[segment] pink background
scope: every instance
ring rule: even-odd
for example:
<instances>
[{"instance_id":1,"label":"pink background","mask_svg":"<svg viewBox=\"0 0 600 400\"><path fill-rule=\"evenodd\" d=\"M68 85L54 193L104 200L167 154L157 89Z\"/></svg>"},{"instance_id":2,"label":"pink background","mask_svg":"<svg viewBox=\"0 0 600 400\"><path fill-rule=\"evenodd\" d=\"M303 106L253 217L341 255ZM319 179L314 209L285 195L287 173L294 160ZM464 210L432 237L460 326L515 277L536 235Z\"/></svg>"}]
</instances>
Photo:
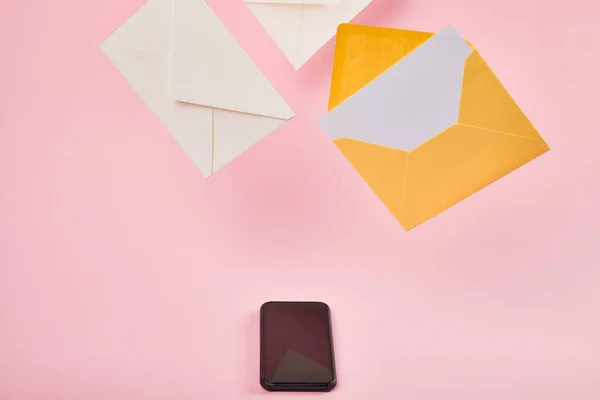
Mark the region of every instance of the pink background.
<instances>
[{"instance_id":1,"label":"pink background","mask_svg":"<svg viewBox=\"0 0 600 400\"><path fill-rule=\"evenodd\" d=\"M240 0L211 0L210 4L296 112L296 118L207 182L101 52L98 45L140 7L145 0L1 0L0 9L0 399L63 399L72 400L304 398L310 395L267 394L258 386L258 309L263 301L290 299L327 301L333 313L340 386L328 398L360 400L374 399L597 400L600 396L600 223L598 92L600 3L595 0L375 0L356 22L434 31L450 23L475 44L552 147L552 151L409 233L403 230L314 123L326 110L333 50L332 41L296 74Z\"/></svg>"}]
</instances>

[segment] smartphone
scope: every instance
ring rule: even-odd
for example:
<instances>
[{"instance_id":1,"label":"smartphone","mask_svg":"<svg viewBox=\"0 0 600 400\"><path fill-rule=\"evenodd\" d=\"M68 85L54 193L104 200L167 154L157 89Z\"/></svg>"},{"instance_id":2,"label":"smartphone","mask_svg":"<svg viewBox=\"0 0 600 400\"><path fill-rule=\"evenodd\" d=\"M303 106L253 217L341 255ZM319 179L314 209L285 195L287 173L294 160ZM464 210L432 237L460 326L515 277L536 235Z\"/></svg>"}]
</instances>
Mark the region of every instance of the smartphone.
<instances>
[{"instance_id":1,"label":"smartphone","mask_svg":"<svg viewBox=\"0 0 600 400\"><path fill-rule=\"evenodd\" d=\"M329 392L337 385L331 324L330 309L327 304L320 302L267 302L260 307L260 384L265 390L276 391Z\"/></svg>"}]
</instances>

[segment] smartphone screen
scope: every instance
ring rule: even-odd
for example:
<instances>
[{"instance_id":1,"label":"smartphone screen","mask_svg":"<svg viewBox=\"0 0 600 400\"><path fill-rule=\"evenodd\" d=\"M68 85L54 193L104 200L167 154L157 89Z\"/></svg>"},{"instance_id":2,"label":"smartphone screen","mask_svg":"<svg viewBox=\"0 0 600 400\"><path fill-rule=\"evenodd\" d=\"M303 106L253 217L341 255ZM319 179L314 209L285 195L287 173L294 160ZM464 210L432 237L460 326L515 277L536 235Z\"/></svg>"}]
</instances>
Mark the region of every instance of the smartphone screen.
<instances>
[{"instance_id":1,"label":"smartphone screen","mask_svg":"<svg viewBox=\"0 0 600 400\"><path fill-rule=\"evenodd\" d=\"M330 309L326 304L319 302L267 302L261 308L261 384L266 390L275 391L329 391L336 385L336 379L330 315Z\"/></svg>"}]
</instances>

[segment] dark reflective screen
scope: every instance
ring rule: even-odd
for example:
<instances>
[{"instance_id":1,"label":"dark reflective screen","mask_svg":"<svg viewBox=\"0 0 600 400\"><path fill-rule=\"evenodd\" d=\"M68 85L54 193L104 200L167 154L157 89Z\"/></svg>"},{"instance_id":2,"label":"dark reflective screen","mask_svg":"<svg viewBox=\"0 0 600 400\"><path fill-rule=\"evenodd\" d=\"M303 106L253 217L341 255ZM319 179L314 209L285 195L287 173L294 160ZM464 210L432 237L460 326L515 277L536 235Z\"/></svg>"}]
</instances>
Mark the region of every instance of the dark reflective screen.
<instances>
[{"instance_id":1,"label":"dark reflective screen","mask_svg":"<svg viewBox=\"0 0 600 400\"><path fill-rule=\"evenodd\" d=\"M300 384L331 384L334 380L334 366L331 336L330 314L328 306L322 303L314 302L271 302L264 304L261 310L262 372L263 379L271 384L291 383Z\"/></svg>"}]
</instances>

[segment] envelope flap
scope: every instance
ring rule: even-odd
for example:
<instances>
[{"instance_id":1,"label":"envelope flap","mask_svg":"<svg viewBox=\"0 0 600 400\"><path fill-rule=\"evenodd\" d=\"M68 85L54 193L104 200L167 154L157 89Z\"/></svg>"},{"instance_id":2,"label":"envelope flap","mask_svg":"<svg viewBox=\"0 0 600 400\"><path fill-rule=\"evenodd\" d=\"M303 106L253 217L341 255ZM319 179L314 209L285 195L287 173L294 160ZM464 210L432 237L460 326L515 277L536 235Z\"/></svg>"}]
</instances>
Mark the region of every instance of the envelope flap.
<instances>
[{"instance_id":1,"label":"envelope flap","mask_svg":"<svg viewBox=\"0 0 600 400\"><path fill-rule=\"evenodd\" d=\"M202 0L175 0L174 35L171 88L174 98L179 101L205 106L287 120L294 116L292 111L206 3Z\"/></svg>"},{"instance_id":2,"label":"envelope flap","mask_svg":"<svg viewBox=\"0 0 600 400\"><path fill-rule=\"evenodd\" d=\"M247 6L266 31L273 39L289 61L296 70L303 66L313 55L335 35L337 27L341 24L351 20L373 0L370 0L311 0L269 0L265 1L255 0L245 1ZM316 1L324 3L315 5Z\"/></svg>"},{"instance_id":3,"label":"envelope flap","mask_svg":"<svg viewBox=\"0 0 600 400\"><path fill-rule=\"evenodd\" d=\"M333 109L385 71L433 36L432 33L377 27L353 24L343 24L338 27L329 103L329 110Z\"/></svg>"},{"instance_id":4,"label":"envelope flap","mask_svg":"<svg viewBox=\"0 0 600 400\"><path fill-rule=\"evenodd\" d=\"M543 139L490 68L478 52L474 52L467 60L465 66L465 77L463 85L459 117L459 123L506 133L543 142Z\"/></svg>"},{"instance_id":5,"label":"envelope flap","mask_svg":"<svg viewBox=\"0 0 600 400\"><path fill-rule=\"evenodd\" d=\"M350 138L405 151L411 150L458 122L458 118L465 61L472 51L470 47L450 25L431 38L324 116L319 123L332 139L343 138Z\"/></svg>"}]
</instances>

